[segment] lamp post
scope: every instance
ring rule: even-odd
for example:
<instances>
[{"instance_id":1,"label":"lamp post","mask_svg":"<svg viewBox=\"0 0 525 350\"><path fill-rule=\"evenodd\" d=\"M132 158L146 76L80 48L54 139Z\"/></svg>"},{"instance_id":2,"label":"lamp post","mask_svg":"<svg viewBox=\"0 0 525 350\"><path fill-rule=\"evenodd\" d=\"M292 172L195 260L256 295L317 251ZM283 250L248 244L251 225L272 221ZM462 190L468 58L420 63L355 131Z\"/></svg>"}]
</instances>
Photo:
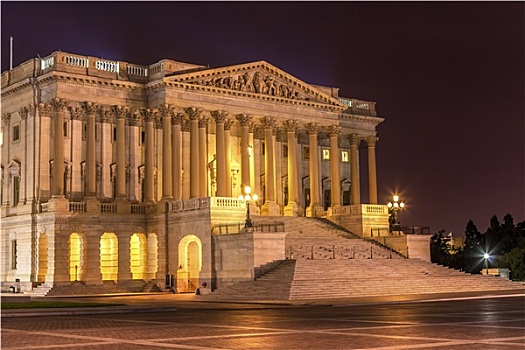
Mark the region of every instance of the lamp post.
<instances>
[{"instance_id":1,"label":"lamp post","mask_svg":"<svg viewBox=\"0 0 525 350\"><path fill-rule=\"evenodd\" d=\"M488 275L488 261L490 257L490 256L488 253L484 253L483 257L485 261L485 267L486 275Z\"/></svg>"},{"instance_id":2,"label":"lamp post","mask_svg":"<svg viewBox=\"0 0 525 350\"><path fill-rule=\"evenodd\" d=\"M399 211L404 209L404 205L405 206L403 201L399 201L399 196L394 194L393 198L393 202L389 201L387 205L389 210L389 222L390 232L395 231L401 231L401 228L400 223L398 219L398 213Z\"/></svg>"},{"instance_id":3,"label":"lamp post","mask_svg":"<svg viewBox=\"0 0 525 350\"><path fill-rule=\"evenodd\" d=\"M247 185L244 189L244 195L240 195L239 197L240 199L244 199L246 201L246 205L247 211L245 223L245 228L249 228L253 227L253 222L250 217L250 202L252 199L257 202L258 196L257 194L250 195L251 191L251 187Z\"/></svg>"}]
</instances>

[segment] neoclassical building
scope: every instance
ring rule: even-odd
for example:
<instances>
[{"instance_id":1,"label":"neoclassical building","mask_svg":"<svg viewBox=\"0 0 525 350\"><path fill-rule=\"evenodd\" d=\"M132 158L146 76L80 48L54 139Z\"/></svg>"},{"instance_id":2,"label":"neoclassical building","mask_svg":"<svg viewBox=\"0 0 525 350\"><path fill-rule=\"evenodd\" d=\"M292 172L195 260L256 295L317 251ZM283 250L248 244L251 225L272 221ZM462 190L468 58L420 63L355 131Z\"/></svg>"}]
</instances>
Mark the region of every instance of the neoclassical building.
<instances>
[{"instance_id":1,"label":"neoclassical building","mask_svg":"<svg viewBox=\"0 0 525 350\"><path fill-rule=\"evenodd\" d=\"M44 282L50 285L78 281L94 285L109 281L124 284L133 280L151 281L162 287L171 285L178 291L189 291L204 280L219 285L221 280L241 278L244 272L236 272L235 243L218 240L221 232L230 230L244 221L248 204L255 221L278 222L278 216L326 217L360 235L367 236L388 234L388 209L378 203L375 148L378 140L376 127L384 120L377 116L374 102L339 96L338 88L308 84L264 61L214 68L165 59L148 66L55 51L47 57L31 59L2 74L1 219L2 286L18 279L24 291ZM283 257L283 239L286 229L276 224L271 235L258 228L252 229L251 251L256 265ZM362 202L360 180L367 177L367 203ZM244 199L246 185L259 196L257 201ZM359 155L367 158L367 169L359 169Z\"/></svg>"}]
</instances>

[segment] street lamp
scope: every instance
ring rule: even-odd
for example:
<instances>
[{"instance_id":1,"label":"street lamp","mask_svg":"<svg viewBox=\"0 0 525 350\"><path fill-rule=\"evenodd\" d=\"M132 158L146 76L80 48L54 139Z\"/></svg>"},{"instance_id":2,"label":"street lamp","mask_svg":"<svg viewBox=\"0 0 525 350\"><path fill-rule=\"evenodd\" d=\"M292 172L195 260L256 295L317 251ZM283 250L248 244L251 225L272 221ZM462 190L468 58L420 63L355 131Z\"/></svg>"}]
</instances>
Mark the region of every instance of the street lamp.
<instances>
[{"instance_id":1,"label":"street lamp","mask_svg":"<svg viewBox=\"0 0 525 350\"><path fill-rule=\"evenodd\" d=\"M486 275L488 275L488 261L490 257L491 256L487 253L484 253L483 257L485 261L485 265Z\"/></svg>"},{"instance_id":2,"label":"street lamp","mask_svg":"<svg viewBox=\"0 0 525 350\"><path fill-rule=\"evenodd\" d=\"M389 210L389 223L390 231L401 231L401 228L400 223L398 219L398 211L403 210L405 205L403 201L399 201L399 196L394 194L393 198L393 202L389 201L387 205Z\"/></svg>"},{"instance_id":3,"label":"street lamp","mask_svg":"<svg viewBox=\"0 0 525 350\"><path fill-rule=\"evenodd\" d=\"M252 199L257 202L258 196L257 194L250 195L251 191L251 187L247 185L244 189L244 195L240 195L239 197L240 199L244 199L246 202L247 213L246 215L245 228L252 227L253 227L253 222L250 217L250 202Z\"/></svg>"}]
</instances>

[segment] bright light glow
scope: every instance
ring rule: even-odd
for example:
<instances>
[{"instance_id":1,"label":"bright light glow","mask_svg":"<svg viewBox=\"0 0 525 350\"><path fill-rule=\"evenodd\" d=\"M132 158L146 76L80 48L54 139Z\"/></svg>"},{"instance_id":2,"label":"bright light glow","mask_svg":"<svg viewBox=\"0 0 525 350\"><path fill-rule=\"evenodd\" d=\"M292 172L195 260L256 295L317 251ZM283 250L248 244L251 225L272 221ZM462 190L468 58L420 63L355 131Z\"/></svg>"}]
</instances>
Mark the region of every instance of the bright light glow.
<instances>
[{"instance_id":1,"label":"bright light glow","mask_svg":"<svg viewBox=\"0 0 525 350\"><path fill-rule=\"evenodd\" d=\"M245 188L245 192L248 196L251 192L251 188L250 186L246 186Z\"/></svg>"},{"instance_id":2,"label":"bright light glow","mask_svg":"<svg viewBox=\"0 0 525 350\"><path fill-rule=\"evenodd\" d=\"M395 195L394 194L393 198L396 203L399 199L399 196Z\"/></svg>"},{"instance_id":3,"label":"bright light glow","mask_svg":"<svg viewBox=\"0 0 525 350\"><path fill-rule=\"evenodd\" d=\"M396 202L394 202L394 207L397 208L399 207L399 204Z\"/></svg>"},{"instance_id":4,"label":"bright light glow","mask_svg":"<svg viewBox=\"0 0 525 350\"><path fill-rule=\"evenodd\" d=\"M257 201L258 199L258 195L256 194L254 194L252 198L253 198L254 201Z\"/></svg>"},{"instance_id":5,"label":"bright light glow","mask_svg":"<svg viewBox=\"0 0 525 350\"><path fill-rule=\"evenodd\" d=\"M249 201L251 200L251 197L248 193L245 197L246 200Z\"/></svg>"},{"instance_id":6,"label":"bright light glow","mask_svg":"<svg viewBox=\"0 0 525 350\"><path fill-rule=\"evenodd\" d=\"M401 202L400 205L401 208L405 207L404 206L404 202Z\"/></svg>"},{"instance_id":7,"label":"bright light glow","mask_svg":"<svg viewBox=\"0 0 525 350\"><path fill-rule=\"evenodd\" d=\"M244 196L243 195L239 195L239 199L243 200L244 198Z\"/></svg>"},{"instance_id":8,"label":"bright light glow","mask_svg":"<svg viewBox=\"0 0 525 350\"><path fill-rule=\"evenodd\" d=\"M490 257L491 256L487 253L484 253L483 257L485 258L483 259L489 259Z\"/></svg>"},{"instance_id":9,"label":"bright light glow","mask_svg":"<svg viewBox=\"0 0 525 350\"><path fill-rule=\"evenodd\" d=\"M390 209L391 208L393 204L390 202L389 201L387 205Z\"/></svg>"}]
</instances>

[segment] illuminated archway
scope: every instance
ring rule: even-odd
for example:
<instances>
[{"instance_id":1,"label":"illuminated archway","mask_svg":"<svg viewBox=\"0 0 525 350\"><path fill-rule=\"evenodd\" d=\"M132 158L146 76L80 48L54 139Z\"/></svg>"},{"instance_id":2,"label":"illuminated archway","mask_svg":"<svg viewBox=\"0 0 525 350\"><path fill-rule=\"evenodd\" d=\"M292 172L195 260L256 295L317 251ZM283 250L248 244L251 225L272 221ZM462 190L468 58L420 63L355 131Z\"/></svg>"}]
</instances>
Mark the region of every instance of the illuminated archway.
<instances>
[{"instance_id":1,"label":"illuminated archway","mask_svg":"<svg viewBox=\"0 0 525 350\"><path fill-rule=\"evenodd\" d=\"M118 281L118 241L117 236L113 233L106 232L101 236L100 243L100 269L102 277L102 280L109 280Z\"/></svg>"},{"instance_id":2,"label":"illuminated archway","mask_svg":"<svg viewBox=\"0 0 525 350\"><path fill-rule=\"evenodd\" d=\"M46 233L41 233L38 239L38 265L37 282L45 282L47 271L48 273L48 237Z\"/></svg>"},{"instance_id":3,"label":"illuminated archway","mask_svg":"<svg viewBox=\"0 0 525 350\"><path fill-rule=\"evenodd\" d=\"M147 278L146 276L148 264L147 263L148 258L147 239L145 235L141 233L136 233L131 236L130 243L130 267L133 279L143 279Z\"/></svg>"},{"instance_id":4,"label":"illuminated archway","mask_svg":"<svg viewBox=\"0 0 525 350\"><path fill-rule=\"evenodd\" d=\"M69 257L69 269L70 281L74 281L81 280L82 276L82 272L83 262L82 263L83 256L82 252L83 244L83 240L82 236L77 233L72 233L69 237L68 247Z\"/></svg>"},{"instance_id":5,"label":"illuminated archway","mask_svg":"<svg viewBox=\"0 0 525 350\"><path fill-rule=\"evenodd\" d=\"M177 286L180 292L194 292L198 286L201 268L202 268L202 244L199 238L194 235L190 235L183 237L179 244L178 254L179 260L179 267L177 275Z\"/></svg>"}]
</instances>

